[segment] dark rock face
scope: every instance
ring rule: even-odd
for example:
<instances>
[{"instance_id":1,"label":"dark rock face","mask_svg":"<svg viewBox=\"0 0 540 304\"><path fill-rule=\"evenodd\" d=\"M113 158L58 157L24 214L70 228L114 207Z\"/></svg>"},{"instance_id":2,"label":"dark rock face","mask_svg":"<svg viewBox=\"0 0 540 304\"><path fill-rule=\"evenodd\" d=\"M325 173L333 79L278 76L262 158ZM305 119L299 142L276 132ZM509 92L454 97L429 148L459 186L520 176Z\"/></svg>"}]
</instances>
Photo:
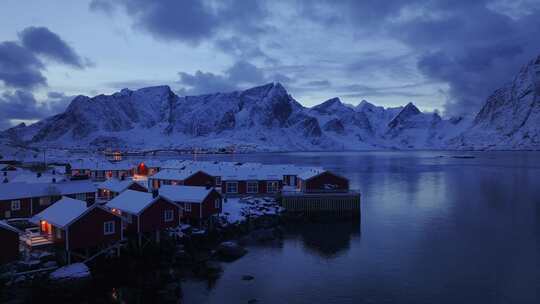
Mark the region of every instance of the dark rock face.
<instances>
[{"instance_id":1,"label":"dark rock face","mask_svg":"<svg viewBox=\"0 0 540 304\"><path fill-rule=\"evenodd\" d=\"M388 127L391 128L395 128L412 117L422 113L420 111L415 105L411 103L408 103L399 113L396 117L389 122Z\"/></svg>"},{"instance_id":2,"label":"dark rock face","mask_svg":"<svg viewBox=\"0 0 540 304\"><path fill-rule=\"evenodd\" d=\"M301 124L301 126L304 131L303 130L303 135L306 137L320 137L322 134L322 132L317 119L312 117L309 117L304 120Z\"/></svg>"},{"instance_id":3,"label":"dark rock face","mask_svg":"<svg viewBox=\"0 0 540 304\"><path fill-rule=\"evenodd\" d=\"M343 134L345 131L342 121L336 118L329 121L323 126L324 131L333 132L340 134Z\"/></svg>"}]
</instances>

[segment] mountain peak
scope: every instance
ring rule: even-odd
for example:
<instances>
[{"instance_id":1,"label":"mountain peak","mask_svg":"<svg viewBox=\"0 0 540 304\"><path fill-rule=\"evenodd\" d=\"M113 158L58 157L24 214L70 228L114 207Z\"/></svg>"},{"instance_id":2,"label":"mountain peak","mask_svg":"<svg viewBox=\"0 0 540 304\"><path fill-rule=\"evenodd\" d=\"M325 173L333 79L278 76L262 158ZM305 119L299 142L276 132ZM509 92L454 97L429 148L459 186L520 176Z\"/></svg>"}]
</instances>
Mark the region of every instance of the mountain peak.
<instances>
[{"instance_id":1,"label":"mountain peak","mask_svg":"<svg viewBox=\"0 0 540 304\"><path fill-rule=\"evenodd\" d=\"M332 109L335 110L340 109L340 108L345 106L342 102L339 97L335 97L330 99L329 99L320 104L313 107L311 108L314 110L318 112L327 112Z\"/></svg>"}]
</instances>

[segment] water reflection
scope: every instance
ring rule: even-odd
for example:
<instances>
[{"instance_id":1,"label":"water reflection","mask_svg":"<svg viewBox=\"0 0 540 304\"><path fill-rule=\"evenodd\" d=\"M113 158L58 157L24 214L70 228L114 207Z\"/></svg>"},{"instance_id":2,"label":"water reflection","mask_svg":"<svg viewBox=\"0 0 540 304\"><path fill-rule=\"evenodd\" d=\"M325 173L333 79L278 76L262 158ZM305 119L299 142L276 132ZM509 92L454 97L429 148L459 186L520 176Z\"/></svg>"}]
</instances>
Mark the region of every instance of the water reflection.
<instances>
[{"instance_id":1,"label":"water reflection","mask_svg":"<svg viewBox=\"0 0 540 304\"><path fill-rule=\"evenodd\" d=\"M287 233L286 237L291 238L300 237L305 249L311 253L327 259L335 258L350 249L352 238L360 238L361 230L360 220L348 220L340 223L330 222L291 224L286 226Z\"/></svg>"}]
</instances>

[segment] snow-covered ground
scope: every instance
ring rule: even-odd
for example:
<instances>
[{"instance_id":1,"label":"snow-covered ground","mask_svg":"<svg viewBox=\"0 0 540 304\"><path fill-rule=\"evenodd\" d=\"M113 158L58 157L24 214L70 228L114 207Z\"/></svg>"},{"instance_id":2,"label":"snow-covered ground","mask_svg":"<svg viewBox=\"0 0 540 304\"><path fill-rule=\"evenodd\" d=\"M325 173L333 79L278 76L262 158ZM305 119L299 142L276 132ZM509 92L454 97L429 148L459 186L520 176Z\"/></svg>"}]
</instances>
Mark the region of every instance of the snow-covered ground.
<instances>
[{"instance_id":1,"label":"snow-covered ground","mask_svg":"<svg viewBox=\"0 0 540 304\"><path fill-rule=\"evenodd\" d=\"M228 223L235 224L245 221L249 217L257 217L265 215L275 215L282 212L283 208L279 206L274 198L268 197L246 197L242 198L228 198L226 202L223 203L222 215L226 218Z\"/></svg>"},{"instance_id":2,"label":"snow-covered ground","mask_svg":"<svg viewBox=\"0 0 540 304\"><path fill-rule=\"evenodd\" d=\"M50 278L55 280L78 279L88 277L90 276L90 272L88 267L83 263L75 263L60 268L56 270L50 274Z\"/></svg>"}]
</instances>

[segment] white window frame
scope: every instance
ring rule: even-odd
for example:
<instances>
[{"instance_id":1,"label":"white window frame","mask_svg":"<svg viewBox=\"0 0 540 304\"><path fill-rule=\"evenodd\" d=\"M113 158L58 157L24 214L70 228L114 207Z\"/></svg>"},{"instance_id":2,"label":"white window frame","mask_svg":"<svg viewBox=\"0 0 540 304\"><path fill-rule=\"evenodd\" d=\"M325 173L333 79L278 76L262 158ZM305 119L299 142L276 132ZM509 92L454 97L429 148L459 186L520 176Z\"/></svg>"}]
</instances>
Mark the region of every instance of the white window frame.
<instances>
[{"instance_id":1,"label":"white window frame","mask_svg":"<svg viewBox=\"0 0 540 304\"><path fill-rule=\"evenodd\" d=\"M115 233L115 221L107 221L103 223L103 229L104 235L111 235Z\"/></svg>"},{"instance_id":2,"label":"white window frame","mask_svg":"<svg viewBox=\"0 0 540 304\"><path fill-rule=\"evenodd\" d=\"M216 186L221 186L222 184L221 180L221 176L215 176L215 182Z\"/></svg>"},{"instance_id":3,"label":"white window frame","mask_svg":"<svg viewBox=\"0 0 540 304\"><path fill-rule=\"evenodd\" d=\"M267 193L277 193L279 189L279 182L277 181L267 181ZM274 187L270 187L270 185L275 185L275 189ZM271 190L272 188L272 192Z\"/></svg>"},{"instance_id":4,"label":"white window frame","mask_svg":"<svg viewBox=\"0 0 540 304\"><path fill-rule=\"evenodd\" d=\"M21 201L19 200L12 200L11 203L11 211L17 211L21 210Z\"/></svg>"},{"instance_id":5,"label":"white window frame","mask_svg":"<svg viewBox=\"0 0 540 304\"><path fill-rule=\"evenodd\" d=\"M259 186L258 181L247 181L246 184L246 193L258 193L259 191ZM250 185L252 185L255 184L255 191L251 191L252 189L250 190Z\"/></svg>"},{"instance_id":6,"label":"white window frame","mask_svg":"<svg viewBox=\"0 0 540 304\"><path fill-rule=\"evenodd\" d=\"M174 211L171 209L166 209L168 210L164 210L164 221L167 222L172 222L174 218Z\"/></svg>"},{"instance_id":7,"label":"white window frame","mask_svg":"<svg viewBox=\"0 0 540 304\"><path fill-rule=\"evenodd\" d=\"M238 182L234 181L229 181L231 182L226 182L226 193L238 193ZM235 185L235 191L229 191L229 185Z\"/></svg>"},{"instance_id":8,"label":"white window frame","mask_svg":"<svg viewBox=\"0 0 540 304\"><path fill-rule=\"evenodd\" d=\"M214 207L215 209L219 209L221 205L221 201L218 197L217 199L215 199L214 203Z\"/></svg>"},{"instance_id":9,"label":"white window frame","mask_svg":"<svg viewBox=\"0 0 540 304\"><path fill-rule=\"evenodd\" d=\"M185 212L186 211L191 212L192 208L191 207L191 203L184 203Z\"/></svg>"},{"instance_id":10,"label":"white window frame","mask_svg":"<svg viewBox=\"0 0 540 304\"><path fill-rule=\"evenodd\" d=\"M75 195L75 199L77 200L86 201L87 198L86 193L76 193Z\"/></svg>"}]
</instances>

